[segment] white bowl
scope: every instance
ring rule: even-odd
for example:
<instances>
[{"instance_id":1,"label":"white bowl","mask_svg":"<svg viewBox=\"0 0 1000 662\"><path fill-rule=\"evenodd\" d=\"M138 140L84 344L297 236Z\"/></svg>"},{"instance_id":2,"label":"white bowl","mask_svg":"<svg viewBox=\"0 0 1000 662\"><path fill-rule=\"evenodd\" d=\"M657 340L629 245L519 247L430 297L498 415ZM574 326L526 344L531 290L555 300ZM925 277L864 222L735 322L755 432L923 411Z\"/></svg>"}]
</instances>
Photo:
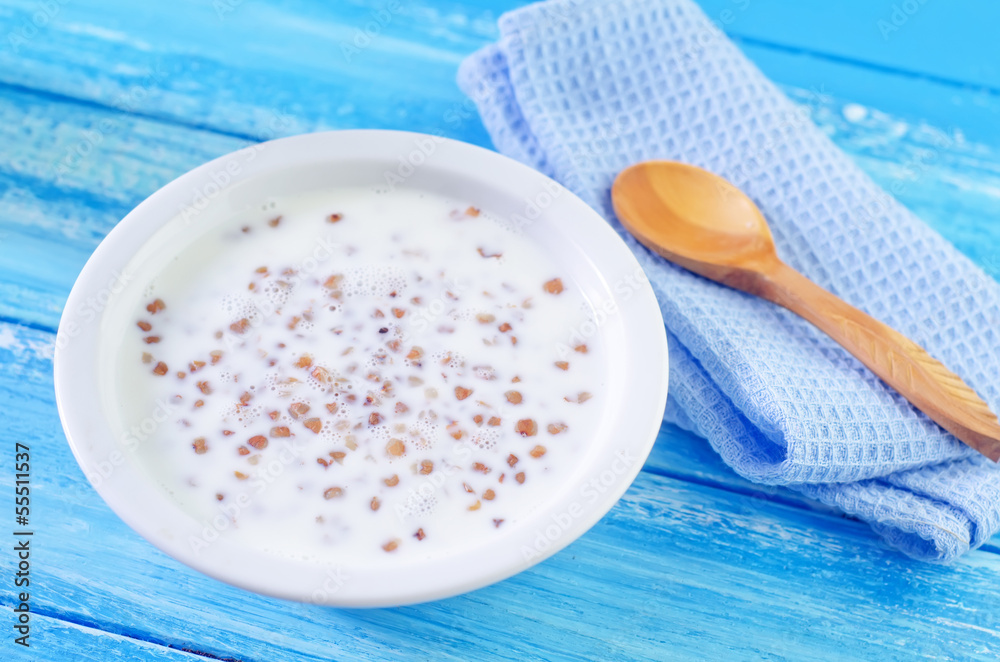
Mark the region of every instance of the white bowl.
<instances>
[{"instance_id":1,"label":"white bowl","mask_svg":"<svg viewBox=\"0 0 1000 662\"><path fill-rule=\"evenodd\" d=\"M267 595L340 606L384 606L408 604L452 596L502 580L550 556L583 534L611 509L637 475L656 438L666 401L668 364L665 330L653 291L628 248L601 217L568 190L530 168L489 150L437 137L393 131L341 131L297 136L265 143L216 159L174 180L144 201L110 232L87 263L70 294L60 324L54 363L57 404L67 439L80 466L105 501L134 530L172 557L219 580ZM110 373L117 344L128 326L144 283L130 281L128 270L155 252L180 251L214 219L277 195L284 197L326 185L379 187L399 185L470 200L495 216L519 222L594 306L599 324L583 331L599 335L608 353L607 408L570 480L545 504L527 514L488 545L427 561L404 561L389 569L352 568L272 556L222 538L196 553L189 543L204 527L179 507L164 490L149 479L123 440Z\"/></svg>"}]
</instances>

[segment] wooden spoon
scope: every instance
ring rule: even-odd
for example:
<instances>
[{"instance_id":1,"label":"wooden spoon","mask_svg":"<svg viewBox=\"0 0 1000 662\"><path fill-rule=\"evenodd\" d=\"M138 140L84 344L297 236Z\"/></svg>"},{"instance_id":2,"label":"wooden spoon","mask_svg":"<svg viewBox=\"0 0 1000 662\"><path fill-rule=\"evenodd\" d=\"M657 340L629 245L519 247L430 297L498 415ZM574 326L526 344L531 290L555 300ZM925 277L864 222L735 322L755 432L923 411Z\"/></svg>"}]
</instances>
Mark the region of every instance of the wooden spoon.
<instances>
[{"instance_id":1,"label":"wooden spoon","mask_svg":"<svg viewBox=\"0 0 1000 662\"><path fill-rule=\"evenodd\" d=\"M618 175L611 190L614 207L620 221L643 245L678 265L719 283L765 298L796 313L824 331L926 415L962 441L996 462L1000 457L1000 424L985 402L957 376L906 337L821 288L779 259L766 221L754 202L728 181L700 168L678 162L650 161L631 166Z\"/></svg>"}]
</instances>

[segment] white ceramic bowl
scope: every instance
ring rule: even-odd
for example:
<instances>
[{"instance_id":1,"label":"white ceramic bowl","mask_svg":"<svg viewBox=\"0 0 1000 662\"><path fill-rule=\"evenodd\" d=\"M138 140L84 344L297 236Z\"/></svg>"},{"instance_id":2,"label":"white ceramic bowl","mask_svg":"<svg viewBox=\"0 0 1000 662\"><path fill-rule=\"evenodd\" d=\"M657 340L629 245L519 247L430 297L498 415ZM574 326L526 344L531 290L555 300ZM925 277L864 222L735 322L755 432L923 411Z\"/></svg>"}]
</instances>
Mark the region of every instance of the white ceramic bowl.
<instances>
[{"instance_id":1,"label":"white ceramic bowl","mask_svg":"<svg viewBox=\"0 0 1000 662\"><path fill-rule=\"evenodd\" d=\"M582 535L613 507L638 473L655 440L666 401L668 360L664 325L651 288L627 247L599 215L561 186L532 169L496 153L459 142L419 134L385 131L342 131L297 136L269 142L216 159L176 179L149 197L112 230L88 261L70 294L60 325L54 364L57 402L65 433L78 463L102 497L128 525L167 554L219 580L270 596L342 606L391 606L444 598L500 581L548 557ZM130 276L151 254L178 251L232 210L261 205L270 195L288 196L330 185L379 187L399 185L470 200L497 217L518 221L594 306L599 324L585 331L601 336L608 355L607 408L570 480L545 504L523 517L489 545L426 561L403 560L394 569L336 568L324 563L274 557L227 540L225 536L196 553L188 541L204 529L147 476L123 439L111 373L114 355L146 283Z\"/></svg>"}]
</instances>

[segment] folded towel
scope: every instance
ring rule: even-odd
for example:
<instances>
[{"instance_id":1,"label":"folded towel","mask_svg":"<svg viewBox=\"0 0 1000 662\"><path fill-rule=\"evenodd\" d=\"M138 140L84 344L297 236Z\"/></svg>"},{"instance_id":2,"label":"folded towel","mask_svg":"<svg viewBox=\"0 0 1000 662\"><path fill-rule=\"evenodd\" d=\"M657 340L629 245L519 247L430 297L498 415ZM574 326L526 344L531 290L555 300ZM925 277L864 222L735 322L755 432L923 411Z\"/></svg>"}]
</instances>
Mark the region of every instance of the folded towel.
<instances>
[{"instance_id":1,"label":"folded towel","mask_svg":"<svg viewBox=\"0 0 1000 662\"><path fill-rule=\"evenodd\" d=\"M947 562L982 544L1000 528L1000 470L924 416L824 334L782 308L714 283L669 264L634 241L615 220L609 188L618 171L647 158L692 162L730 180L759 204L772 229L780 257L814 281L913 339L967 381L995 411L1000 411L1000 286L874 183L709 21L690 0L553 0L505 14L500 20L501 41L469 57L460 68L459 85L476 103L497 149L559 180L610 221L636 255L657 293L670 341L670 392L666 419L707 438L729 466L751 481L791 487L866 521L892 545L920 560Z\"/></svg>"}]
</instances>

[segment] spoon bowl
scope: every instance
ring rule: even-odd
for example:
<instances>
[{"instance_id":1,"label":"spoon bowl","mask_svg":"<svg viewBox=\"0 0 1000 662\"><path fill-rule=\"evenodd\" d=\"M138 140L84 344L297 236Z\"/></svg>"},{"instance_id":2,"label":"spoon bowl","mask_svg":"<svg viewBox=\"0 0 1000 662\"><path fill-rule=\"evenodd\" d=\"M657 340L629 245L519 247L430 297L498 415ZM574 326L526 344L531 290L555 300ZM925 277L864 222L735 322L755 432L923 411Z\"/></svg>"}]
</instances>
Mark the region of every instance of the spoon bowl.
<instances>
[{"instance_id":1,"label":"spoon bowl","mask_svg":"<svg viewBox=\"0 0 1000 662\"><path fill-rule=\"evenodd\" d=\"M612 188L612 197L616 213L626 229L648 248L692 271L739 289L746 289L734 281L741 281L749 287L754 282L753 273L768 271L778 263L774 242L766 221L755 204L737 188L723 178L689 164L666 161L648 161L629 167L618 176Z\"/></svg>"}]
</instances>

